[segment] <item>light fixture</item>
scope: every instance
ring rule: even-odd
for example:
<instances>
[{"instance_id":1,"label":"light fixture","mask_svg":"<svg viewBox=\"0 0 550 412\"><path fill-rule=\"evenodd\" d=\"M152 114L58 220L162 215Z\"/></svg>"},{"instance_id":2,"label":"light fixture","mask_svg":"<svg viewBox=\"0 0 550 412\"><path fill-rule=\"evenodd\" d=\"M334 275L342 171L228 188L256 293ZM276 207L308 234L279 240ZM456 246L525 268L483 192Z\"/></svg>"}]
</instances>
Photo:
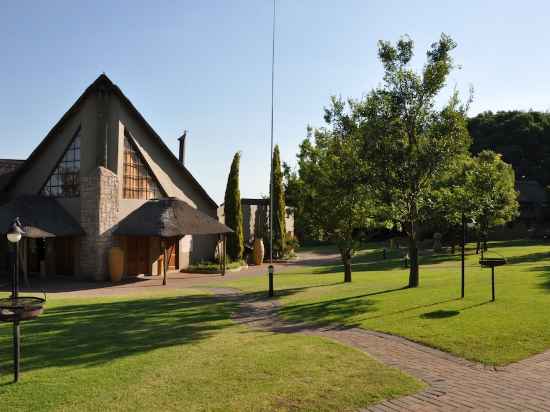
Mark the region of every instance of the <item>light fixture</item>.
<instances>
[{"instance_id":1,"label":"light fixture","mask_svg":"<svg viewBox=\"0 0 550 412\"><path fill-rule=\"evenodd\" d=\"M7 234L7 239L12 243L16 243L20 241L23 234L24 234L24 230L22 228L18 217L16 218L15 218Z\"/></svg>"}]
</instances>

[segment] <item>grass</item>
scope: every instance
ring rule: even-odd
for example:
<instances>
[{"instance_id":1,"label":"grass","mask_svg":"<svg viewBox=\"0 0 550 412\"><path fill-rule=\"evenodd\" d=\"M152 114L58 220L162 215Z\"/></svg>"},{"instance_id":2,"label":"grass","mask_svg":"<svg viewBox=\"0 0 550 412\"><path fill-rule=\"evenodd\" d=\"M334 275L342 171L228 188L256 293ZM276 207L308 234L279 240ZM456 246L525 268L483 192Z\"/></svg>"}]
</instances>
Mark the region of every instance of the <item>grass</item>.
<instances>
[{"instance_id":1,"label":"grass","mask_svg":"<svg viewBox=\"0 0 550 412\"><path fill-rule=\"evenodd\" d=\"M121 297L50 299L43 315L39 319L22 323L22 375L18 384L11 384L11 327L7 324L0 325L0 397L3 410L34 411L53 411L184 410L189 411L266 410L355 410L386 398L414 392L422 388L422 384L394 369L386 367L358 351L318 337L258 332L230 321L230 313L235 310L235 303L221 301L192 290L181 290L168 295Z\"/></svg>"},{"instance_id":2,"label":"grass","mask_svg":"<svg viewBox=\"0 0 550 412\"><path fill-rule=\"evenodd\" d=\"M291 273L276 274L275 285L278 297L283 305L281 315L289 320L352 325L399 335L455 354L461 357L489 364L502 365L517 361L550 348L550 318L547 313L550 302L550 249L547 244L525 241L491 242L488 256L504 255L508 260L508 265L496 268L496 302L490 302L491 294L490 269L480 269L478 262L479 258L470 248L466 263L466 298L460 299L460 255L421 256L420 288L407 289L408 269L403 268L403 261L395 252L386 260L381 260L379 245L365 249L354 259L352 284L343 283L342 267L338 264L297 270ZM266 282L263 278L251 277L232 282L230 285L251 293L265 290ZM329 248L316 248L320 254L328 253Z\"/></svg>"}]
</instances>

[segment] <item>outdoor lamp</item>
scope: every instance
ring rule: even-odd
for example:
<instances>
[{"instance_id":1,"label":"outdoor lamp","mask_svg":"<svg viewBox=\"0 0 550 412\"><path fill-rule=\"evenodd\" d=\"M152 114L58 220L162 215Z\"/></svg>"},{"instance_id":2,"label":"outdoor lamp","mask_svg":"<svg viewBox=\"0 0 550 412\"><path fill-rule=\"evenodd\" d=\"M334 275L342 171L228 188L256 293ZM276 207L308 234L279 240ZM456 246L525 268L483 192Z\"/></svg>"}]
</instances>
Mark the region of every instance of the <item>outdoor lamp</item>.
<instances>
[{"instance_id":1,"label":"outdoor lamp","mask_svg":"<svg viewBox=\"0 0 550 412\"><path fill-rule=\"evenodd\" d=\"M11 243L15 243L19 242L24 232L22 228L20 223L19 218L15 218L7 234L7 238Z\"/></svg>"}]
</instances>

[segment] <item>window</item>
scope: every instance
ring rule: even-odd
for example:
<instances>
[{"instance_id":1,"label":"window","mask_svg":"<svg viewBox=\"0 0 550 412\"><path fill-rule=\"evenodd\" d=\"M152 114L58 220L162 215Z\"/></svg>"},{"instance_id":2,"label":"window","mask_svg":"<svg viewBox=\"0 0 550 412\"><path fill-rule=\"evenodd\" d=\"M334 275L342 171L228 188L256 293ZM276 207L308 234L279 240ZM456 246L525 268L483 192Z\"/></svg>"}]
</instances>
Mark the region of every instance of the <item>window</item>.
<instances>
[{"instance_id":1,"label":"window","mask_svg":"<svg viewBox=\"0 0 550 412\"><path fill-rule=\"evenodd\" d=\"M137 148L131 140L129 136L125 135L124 142L124 166L123 197L129 199L152 199L162 197L163 191L146 164Z\"/></svg>"},{"instance_id":2,"label":"window","mask_svg":"<svg viewBox=\"0 0 550 412\"><path fill-rule=\"evenodd\" d=\"M45 196L60 197L78 197L80 193L79 175L80 171L80 130L79 130L68 148L42 189L41 194Z\"/></svg>"}]
</instances>

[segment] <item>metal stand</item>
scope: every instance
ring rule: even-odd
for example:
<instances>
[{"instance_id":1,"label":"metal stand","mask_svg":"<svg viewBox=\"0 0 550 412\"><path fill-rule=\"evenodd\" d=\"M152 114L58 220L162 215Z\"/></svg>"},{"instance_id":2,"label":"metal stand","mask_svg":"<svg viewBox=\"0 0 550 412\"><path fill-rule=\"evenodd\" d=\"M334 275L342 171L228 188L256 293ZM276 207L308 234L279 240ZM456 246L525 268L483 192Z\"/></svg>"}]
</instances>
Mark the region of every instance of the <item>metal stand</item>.
<instances>
[{"instance_id":1,"label":"metal stand","mask_svg":"<svg viewBox=\"0 0 550 412\"><path fill-rule=\"evenodd\" d=\"M462 214L462 231L461 254L461 298L464 298L465 294L465 254L466 232L466 221L465 216L466 215Z\"/></svg>"},{"instance_id":2,"label":"metal stand","mask_svg":"<svg viewBox=\"0 0 550 412\"><path fill-rule=\"evenodd\" d=\"M14 378L14 382L18 382L19 378L20 366L20 325L18 320L14 318L13 325L13 351L14 363L13 368ZM12 280L12 299L18 299L19 285L19 241L15 245L15 253L14 268Z\"/></svg>"},{"instance_id":3,"label":"metal stand","mask_svg":"<svg viewBox=\"0 0 550 412\"><path fill-rule=\"evenodd\" d=\"M274 267L273 265L269 265L268 269L269 287L269 297L273 297L274 295L273 277L274 273Z\"/></svg>"},{"instance_id":4,"label":"metal stand","mask_svg":"<svg viewBox=\"0 0 550 412\"><path fill-rule=\"evenodd\" d=\"M20 325L19 321L13 321L13 349L14 363L13 368L14 378L14 382L18 382L19 378L20 366Z\"/></svg>"},{"instance_id":5,"label":"metal stand","mask_svg":"<svg viewBox=\"0 0 550 412\"><path fill-rule=\"evenodd\" d=\"M494 271L494 267L491 268L492 286L492 301L495 301L495 280Z\"/></svg>"}]
</instances>

